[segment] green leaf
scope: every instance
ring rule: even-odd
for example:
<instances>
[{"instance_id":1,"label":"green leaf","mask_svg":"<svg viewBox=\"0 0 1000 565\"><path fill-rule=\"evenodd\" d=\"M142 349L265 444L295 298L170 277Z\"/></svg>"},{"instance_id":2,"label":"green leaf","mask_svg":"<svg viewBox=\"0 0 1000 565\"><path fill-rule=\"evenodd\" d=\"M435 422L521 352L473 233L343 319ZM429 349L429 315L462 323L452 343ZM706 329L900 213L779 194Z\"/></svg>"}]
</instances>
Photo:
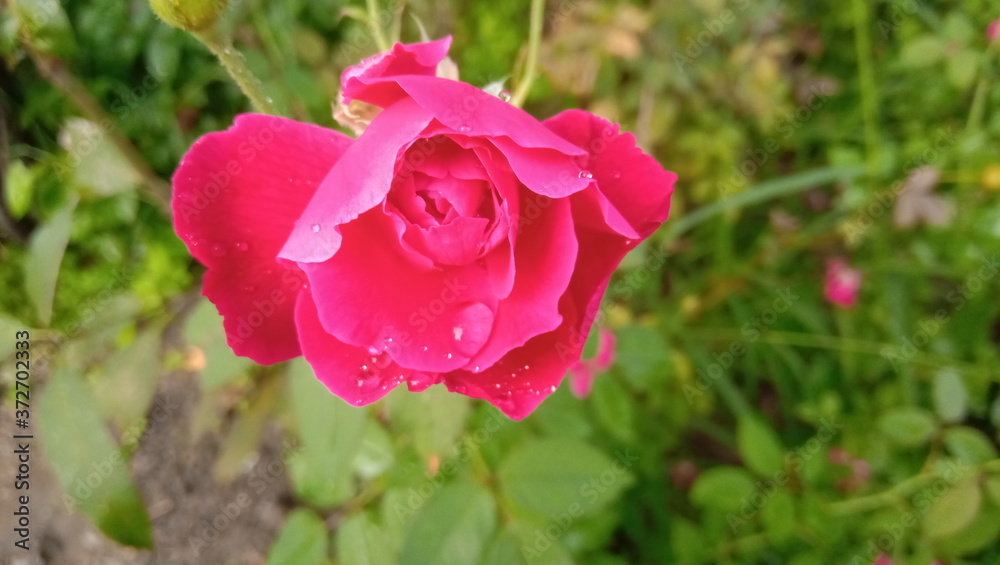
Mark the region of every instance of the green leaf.
<instances>
[{"instance_id":1,"label":"green leaf","mask_svg":"<svg viewBox=\"0 0 1000 565\"><path fill-rule=\"evenodd\" d=\"M905 65L914 68L921 68L930 66L940 61L945 51L945 46L942 40L932 35L925 35L906 42L903 47L900 57L900 61Z\"/></svg>"},{"instance_id":2,"label":"green leaf","mask_svg":"<svg viewBox=\"0 0 1000 565\"><path fill-rule=\"evenodd\" d=\"M335 535L335 544L340 562L353 565L387 565L398 562L397 555L402 541L390 535L390 531L376 524L368 513L358 513L349 517L339 526Z\"/></svg>"},{"instance_id":3,"label":"green leaf","mask_svg":"<svg viewBox=\"0 0 1000 565\"><path fill-rule=\"evenodd\" d=\"M614 378L611 374L605 374L597 377L594 383L591 400L595 413L603 428L612 436L628 444L633 444L635 440L635 403L621 383L619 379Z\"/></svg>"},{"instance_id":4,"label":"green leaf","mask_svg":"<svg viewBox=\"0 0 1000 565\"><path fill-rule=\"evenodd\" d=\"M796 521L794 499L788 490L781 489L776 491L761 509L761 517L767 534L772 541L779 543L792 539L795 533Z\"/></svg>"},{"instance_id":5,"label":"green leaf","mask_svg":"<svg viewBox=\"0 0 1000 565\"><path fill-rule=\"evenodd\" d=\"M994 475L985 479L984 484L984 490L994 505L1000 507L1000 475Z\"/></svg>"},{"instance_id":6,"label":"green leaf","mask_svg":"<svg viewBox=\"0 0 1000 565\"><path fill-rule=\"evenodd\" d=\"M708 552L704 534L695 524L679 516L671 520L670 538L671 546L675 553L678 565L699 564L705 562Z\"/></svg>"},{"instance_id":7,"label":"green leaf","mask_svg":"<svg viewBox=\"0 0 1000 565\"><path fill-rule=\"evenodd\" d=\"M116 424L119 429L127 431L140 425L146 414L147 409L155 391L156 381L155 375L147 372L150 367L156 367L159 360L159 349L162 336L158 328L144 331L127 347L116 352L114 356L100 367L101 373L93 389L102 414Z\"/></svg>"},{"instance_id":8,"label":"green leaf","mask_svg":"<svg viewBox=\"0 0 1000 565\"><path fill-rule=\"evenodd\" d=\"M152 547L152 530L150 521L138 492L129 475L127 462L120 449L111 438L99 414L95 401L78 376L63 369L56 369L38 402L37 413L41 442L69 502L91 518L100 530L110 538L125 545L147 548Z\"/></svg>"},{"instance_id":9,"label":"green leaf","mask_svg":"<svg viewBox=\"0 0 1000 565\"><path fill-rule=\"evenodd\" d=\"M450 392L443 386L434 386L419 394L412 394L401 388L389 395L387 402L390 417L394 429L403 434L410 434L417 452L425 458L435 455L440 456L453 455L468 418L471 404L468 397Z\"/></svg>"},{"instance_id":10,"label":"green leaf","mask_svg":"<svg viewBox=\"0 0 1000 565\"><path fill-rule=\"evenodd\" d=\"M970 88L975 80L980 67L980 56L979 52L971 49L963 49L949 56L947 60L946 71L947 77L954 86L962 90Z\"/></svg>"},{"instance_id":11,"label":"green leaf","mask_svg":"<svg viewBox=\"0 0 1000 565\"><path fill-rule=\"evenodd\" d=\"M480 486L470 483L457 483L443 486L426 504L415 518L405 538L400 561L400 565L424 565L430 563L477 563L484 548L496 528L496 505L490 493Z\"/></svg>"},{"instance_id":12,"label":"green leaf","mask_svg":"<svg viewBox=\"0 0 1000 565\"><path fill-rule=\"evenodd\" d=\"M782 471L785 451L777 435L769 425L755 416L741 417L738 423L737 436L737 446L745 465L751 470L761 475L770 476Z\"/></svg>"},{"instance_id":13,"label":"green leaf","mask_svg":"<svg viewBox=\"0 0 1000 565\"><path fill-rule=\"evenodd\" d=\"M948 538L938 542L939 547L948 554L971 555L981 551L988 547L996 547L1000 536L1000 509L993 505L984 503L975 519L962 530Z\"/></svg>"},{"instance_id":14,"label":"green leaf","mask_svg":"<svg viewBox=\"0 0 1000 565\"><path fill-rule=\"evenodd\" d=\"M251 360L243 357L236 356L227 343L222 318L213 304L206 299L201 299L185 324L184 339L188 344L199 349L204 356L205 366L201 372L202 382L207 389L212 389L231 382L244 375L245 371L254 364Z\"/></svg>"},{"instance_id":15,"label":"green leaf","mask_svg":"<svg viewBox=\"0 0 1000 565\"><path fill-rule=\"evenodd\" d=\"M31 207L35 182L35 173L18 160L14 160L9 163L6 173L4 196L4 200L10 215L15 219L22 219Z\"/></svg>"},{"instance_id":16,"label":"green leaf","mask_svg":"<svg viewBox=\"0 0 1000 565\"><path fill-rule=\"evenodd\" d=\"M974 478L957 484L942 494L933 503L923 520L923 532L930 537L938 539L949 537L961 531L975 519L979 511L982 500L982 496L977 480Z\"/></svg>"},{"instance_id":17,"label":"green leaf","mask_svg":"<svg viewBox=\"0 0 1000 565\"><path fill-rule=\"evenodd\" d=\"M484 554L481 565L528 565L528 562L523 555L519 536L515 533L508 530L504 530L499 533L489 545Z\"/></svg>"},{"instance_id":18,"label":"green leaf","mask_svg":"<svg viewBox=\"0 0 1000 565\"><path fill-rule=\"evenodd\" d=\"M133 191L142 180L136 170L121 154L108 138L108 133L114 124L99 125L82 118L70 118L64 125L59 135L60 143L68 153L74 182L83 198L101 197L126 192Z\"/></svg>"},{"instance_id":19,"label":"green leaf","mask_svg":"<svg viewBox=\"0 0 1000 565\"><path fill-rule=\"evenodd\" d=\"M288 375L292 403L301 447L290 463L290 471L293 487L297 494L320 507L331 507L352 497L354 489L352 470L356 457L360 451L367 423L367 410L351 406L331 393L316 377L311 368L304 360L298 359L290 363Z\"/></svg>"},{"instance_id":20,"label":"green leaf","mask_svg":"<svg viewBox=\"0 0 1000 565\"><path fill-rule=\"evenodd\" d=\"M322 518L310 510L302 509L296 509L289 514L285 524L268 553L267 565L322 565L326 563L326 557L328 549L327 532Z\"/></svg>"},{"instance_id":21,"label":"green leaf","mask_svg":"<svg viewBox=\"0 0 1000 565\"><path fill-rule=\"evenodd\" d=\"M878 429L896 444L905 447L915 447L925 444L932 436L936 429L936 423L934 419L927 411L913 407L898 407L889 410L880 417L877 423Z\"/></svg>"},{"instance_id":22,"label":"green leaf","mask_svg":"<svg viewBox=\"0 0 1000 565\"><path fill-rule=\"evenodd\" d=\"M668 359L666 344L664 338L658 331L642 326L625 326L616 331L617 337L617 364L628 379L635 385L645 388L644 384L648 384L648 377L652 372L661 370Z\"/></svg>"},{"instance_id":23,"label":"green leaf","mask_svg":"<svg viewBox=\"0 0 1000 565\"><path fill-rule=\"evenodd\" d=\"M700 474L691 488L690 495L692 502L697 506L707 509L714 509L724 512L738 512L742 504L754 493L756 488L753 477L744 468L728 466L722 466L709 469Z\"/></svg>"},{"instance_id":24,"label":"green leaf","mask_svg":"<svg viewBox=\"0 0 1000 565\"><path fill-rule=\"evenodd\" d=\"M943 435L943 443L950 453L959 459L975 464L979 464L997 458L997 450L987 436L977 429L966 427L954 427L946 430Z\"/></svg>"},{"instance_id":25,"label":"green leaf","mask_svg":"<svg viewBox=\"0 0 1000 565\"><path fill-rule=\"evenodd\" d=\"M933 400L936 413L943 421L952 423L962 421L966 414L968 402L968 394L965 384L957 371L948 369L940 371L935 375L933 386Z\"/></svg>"},{"instance_id":26,"label":"green leaf","mask_svg":"<svg viewBox=\"0 0 1000 565\"><path fill-rule=\"evenodd\" d=\"M34 307L40 323L45 327L51 323L52 308L60 266L70 237L75 202L70 202L31 235L24 267L25 271L24 283L27 294Z\"/></svg>"},{"instance_id":27,"label":"green leaf","mask_svg":"<svg viewBox=\"0 0 1000 565\"><path fill-rule=\"evenodd\" d=\"M513 449L498 470L501 490L514 507L531 515L547 519L550 515L566 513L579 515L597 511L615 499L634 480L628 468L634 464L634 456L626 450L617 454L617 459L612 459L587 444L572 440L549 439L529 441Z\"/></svg>"}]
</instances>

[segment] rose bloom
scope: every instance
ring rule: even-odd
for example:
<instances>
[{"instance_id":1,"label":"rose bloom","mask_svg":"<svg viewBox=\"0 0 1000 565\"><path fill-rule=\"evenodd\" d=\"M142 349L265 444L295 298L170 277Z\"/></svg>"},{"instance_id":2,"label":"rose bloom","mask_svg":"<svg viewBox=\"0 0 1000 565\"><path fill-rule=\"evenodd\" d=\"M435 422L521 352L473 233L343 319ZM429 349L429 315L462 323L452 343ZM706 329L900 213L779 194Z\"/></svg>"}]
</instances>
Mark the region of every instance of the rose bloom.
<instances>
[{"instance_id":1,"label":"rose bloom","mask_svg":"<svg viewBox=\"0 0 1000 565\"><path fill-rule=\"evenodd\" d=\"M567 370L577 362L611 274L624 256L667 219L675 176L637 148L633 136L587 111L569 110L542 122L502 100L466 83L435 76L435 68L447 55L450 39L396 46L343 72L341 102L368 107L371 120L356 139L322 127L265 115L241 114L229 130L205 135L186 153L173 178L174 227L194 257L206 266L203 291L223 316L228 343L236 353L268 365L302 355L331 392L356 406L372 403L403 382L414 392L442 382L449 390L491 402L511 418L522 419L559 385Z\"/></svg>"},{"instance_id":2,"label":"rose bloom","mask_svg":"<svg viewBox=\"0 0 1000 565\"><path fill-rule=\"evenodd\" d=\"M824 293L827 300L842 308L851 308L855 306L862 279L861 272L850 267L843 259L832 259L827 265Z\"/></svg>"}]
</instances>

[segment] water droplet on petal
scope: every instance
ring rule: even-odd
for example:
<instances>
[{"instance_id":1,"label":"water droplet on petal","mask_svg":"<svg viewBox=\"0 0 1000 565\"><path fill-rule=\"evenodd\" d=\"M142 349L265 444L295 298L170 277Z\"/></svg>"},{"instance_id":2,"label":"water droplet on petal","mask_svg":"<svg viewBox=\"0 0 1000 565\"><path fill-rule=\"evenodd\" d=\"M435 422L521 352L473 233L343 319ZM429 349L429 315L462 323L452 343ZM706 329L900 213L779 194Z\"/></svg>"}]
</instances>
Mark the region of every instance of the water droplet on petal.
<instances>
[{"instance_id":1,"label":"water droplet on petal","mask_svg":"<svg viewBox=\"0 0 1000 565\"><path fill-rule=\"evenodd\" d=\"M458 341L462 339L463 331L464 330L460 327L454 327L453 330L454 339Z\"/></svg>"},{"instance_id":2,"label":"water droplet on petal","mask_svg":"<svg viewBox=\"0 0 1000 565\"><path fill-rule=\"evenodd\" d=\"M476 366L473 368L473 372L476 373L480 372L481 370L480 366Z\"/></svg>"},{"instance_id":3,"label":"water droplet on petal","mask_svg":"<svg viewBox=\"0 0 1000 565\"><path fill-rule=\"evenodd\" d=\"M248 245L246 242L240 241L235 243L235 248L239 251L244 252L248 250Z\"/></svg>"},{"instance_id":4,"label":"water droplet on petal","mask_svg":"<svg viewBox=\"0 0 1000 565\"><path fill-rule=\"evenodd\" d=\"M557 388L555 385L551 385L553 386L550 386L550 392L555 392Z\"/></svg>"},{"instance_id":5,"label":"water droplet on petal","mask_svg":"<svg viewBox=\"0 0 1000 565\"><path fill-rule=\"evenodd\" d=\"M428 349L428 347L427 346L423 346L422 348L421 346L421 351L427 351Z\"/></svg>"},{"instance_id":6,"label":"water droplet on petal","mask_svg":"<svg viewBox=\"0 0 1000 565\"><path fill-rule=\"evenodd\" d=\"M357 379L356 381L356 385L359 387L362 387L364 383L365 382L361 379Z\"/></svg>"},{"instance_id":7,"label":"water droplet on petal","mask_svg":"<svg viewBox=\"0 0 1000 565\"><path fill-rule=\"evenodd\" d=\"M311 227L311 229L314 233L319 232L321 228L319 224L313 224Z\"/></svg>"},{"instance_id":8,"label":"water droplet on petal","mask_svg":"<svg viewBox=\"0 0 1000 565\"><path fill-rule=\"evenodd\" d=\"M451 359L453 356L454 355L450 353L449 352L446 356L447 359Z\"/></svg>"},{"instance_id":9,"label":"water droplet on petal","mask_svg":"<svg viewBox=\"0 0 1000 565\"><path fill-rule=\"evenodd\" d=\"M370 355L376 355L381 352L380 351L379 349L373 346L368 346L367 350Z\"/></svg>"},{"instance_id":10,"label":"water droplet on petal","mask_svg":"<svg viewBox=\"0 0 1000 565\"><path fill-rule=\"evenodd\" d=\"M458 128L461 133L467 133L471 131L471 127L467 125L462 125Z\"/></svg>"},{"instance_id":11,"label":"water droplet on petal","mask_svg":"<svg viewBox=\"0 0 1000 565\"><path fill-rule=\"evenodd\" d=\"M578 175L579 178L593 179L593 174L590 172L586 170L581 170Z\"/></svg>"},{"instance_id":12,"label":"water droplet on petal","mask_svg":"<svg viewBox=\"0 0 1000 565\"><path fill-rule=\"evenodd\" d=\"M219 244L213 244L212 248L211 248L214 254L220 256L225 254L226 252L223 246Z\"/></svg>"},{"instance_id":13,"label":"water droplet on petal","mask_svg":"<svg viewBox=\"0 0 1000 565\"><path fill-rule=\"evenodd\" d=\"M612 172L612 177L615 179L620 179L621 177L621 172L617 170L616 170Z\"/></svg>"},{"instance_id":14,"label":"water droplet on petal","mask_svg":"<svg viewBox=\"0 0 1000 565\"><path fill-rule=\"evenodd\" d=\"M511 94L508 90L504 89L506 90L502 90L498 93L498 97L505 102L509 102L511 98Z\"/></svg>"}]
</instances>

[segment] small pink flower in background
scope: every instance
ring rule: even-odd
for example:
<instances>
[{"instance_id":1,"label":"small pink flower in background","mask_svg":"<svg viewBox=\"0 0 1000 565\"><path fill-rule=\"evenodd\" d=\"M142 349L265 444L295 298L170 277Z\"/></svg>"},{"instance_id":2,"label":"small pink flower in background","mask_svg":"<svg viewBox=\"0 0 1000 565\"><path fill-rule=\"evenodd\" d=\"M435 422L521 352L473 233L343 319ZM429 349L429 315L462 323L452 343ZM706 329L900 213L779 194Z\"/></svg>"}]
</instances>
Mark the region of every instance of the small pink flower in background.
<instances>
[{"instance_id":1,"label":"small pink flower in background","mask_svg":"<svg viewBox=\"0 0 1000 565\"><path fill-rule=\"evenodd\" d=\"M987 37L989 42L997 41L1000 37L1000 19L998 19L993 21L988 25L987 30Z\"/></svg>"},{"instance_id":2,"label":"small pink flower in background","mask_svg":"<svg viewBox=\"0 0 1000 565\"><path fill-rule=\"evenodd\" d=\"M884 554L880 554L873 563L872 565L894 565L890 557Z\"/></svg>"},{"instance_id":3,"label":"small pink flower in background","mask_svg":"<svg viewBox=\"0 0 1000 565\"><path fill-rule=\"evenodd\" d=\"M827 300L842 308L851 308L856 304L858 292L862 279L860 271L850 268L843 259L833 259L828 262L827 267L824 293Z\"/></svg>"},{"instance_id":4,"label":"small pink flower in background","mask_svg":"<svg viewBox=\"0 0 1000 565\"><path fill-rule=\"evenodd\" d=\"M585 398L591 393L593 382L597 374L605 371L615 362L616 338L610 330L600 329L597 352L593 358L579 360L575 365L570 368L570 381L571 391L577 398Z\"/></svg>"}]
</instances>

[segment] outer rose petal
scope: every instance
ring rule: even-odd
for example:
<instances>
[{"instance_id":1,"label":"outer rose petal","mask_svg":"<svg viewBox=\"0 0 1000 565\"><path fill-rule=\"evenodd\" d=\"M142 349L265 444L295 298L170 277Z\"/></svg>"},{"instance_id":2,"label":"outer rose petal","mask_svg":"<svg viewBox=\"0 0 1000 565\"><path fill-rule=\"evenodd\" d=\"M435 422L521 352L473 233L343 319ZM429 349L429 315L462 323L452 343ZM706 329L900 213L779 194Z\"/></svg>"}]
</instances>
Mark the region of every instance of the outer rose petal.
<instances>
[{"instance_id":1,"label":"outer rose petal","mask_svg":"<svg viewBox=\"0 0 1000 565\"><path fill-rule=\"evenodd\" d=\"M404 101L380 113L345 153L339 164L331 169L300 216L279 255L283 259L300 262L322 262L333 256L341 245L340 226L350 221L384 201L393 181L396 158L400 148L415 138L430 123L431 116L411 101Z\"/></svg>"},{"instance_id":2,"label":"outer rose petal","mask_svg":"<svg viewBox=\"0 0 1000 565\"><path fill-rule=\"evenodd\" d=\"M357 65L346 68L340 81L345 103L349 103L355 96L356 91L379 79L402 75L418 75L435 76L438 63L445 59L453 39L449 35L438 40L422 43L407 44L397 43L388 51L371 56Z\"/></svg>"},{"instance_id":3,"label":"outer rose petal","mask_svg":"<svg viewBox=\"0 0 1000 565\"><path fill-rule=\"evenodd\" d=\"M309 362L320 381L324 383L331 392L351 404L358 406L371 403L383 397L394 387L408 378L412 371L400 367L385 355L373 356L365 349L343 343L327 333L321 325L311 293L307 290L300 293L295 310L296 320L304 358Z\"/></svg>"},{"instance_id":4,"label":"outer rose petal","mask_svg":"<svg viewBox=\"0 0 1000 565\"><path fill-rule=\"evenodd\" d=\"M603 198L599 199L605 226L629 238L649 236L667 218L676 175L663 169L657 161L636 147L634 135L627 133L619 133L617 125L585 111L571 109L544 121L545 126L564 138L587 150L589 157L581 166L591 173Z\"/></svg>"},{"instance_id":5,"label":"outer rose petal","mask_svg":"<svg viewBox=\"0 0 1000 565\"><path fill-rule=\"evenodd\" d=\"M207 267L203 292L223 314L227 340L234 352L266 365L299 356L299 346L293 318L294 303L305 278L297 268L288 269L274 259L318 185L353 141L339 132L278 117L247 114L236 117L234 126L226 131L207 134L196 142L182 160L173 178L173 216L175 229L193 256Z\"/></svg>"}]
</instances>

